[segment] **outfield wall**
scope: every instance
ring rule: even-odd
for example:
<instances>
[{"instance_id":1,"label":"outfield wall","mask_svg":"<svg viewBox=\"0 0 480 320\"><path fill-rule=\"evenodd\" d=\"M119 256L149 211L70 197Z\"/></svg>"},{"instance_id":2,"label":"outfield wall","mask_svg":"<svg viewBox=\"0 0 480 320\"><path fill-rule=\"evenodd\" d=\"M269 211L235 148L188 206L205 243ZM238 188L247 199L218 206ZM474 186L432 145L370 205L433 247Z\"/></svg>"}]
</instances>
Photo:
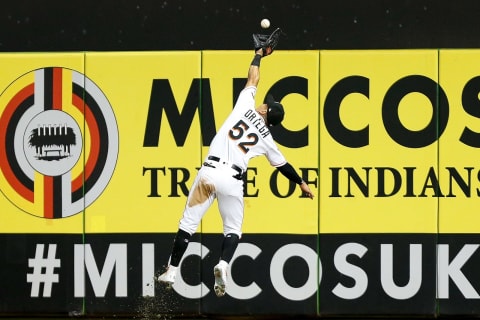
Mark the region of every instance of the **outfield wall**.
<instances>
[{"instance_id":1,"label":"outfield wall","mask_svg":"<svg viewBox=\"0 0 480 320\"><path fill-rule=\"evenodd\" d=\"M58 315L119 316L167 314L174 315L259 315L356 316L360 315L437 316L480 315L479 237L480 168L477 164L480 144L480 50L278 51L262 60L260 82L256 99L258 105L269 92L282 102L287 113L283 124L271 132L285 156L294 165L316 195L312 202L260 157L251 160L245 179L245 204L244 235L231 264L231 277L226 297L219 300L213 292L213 270L221 245L221 221L216 204L208 211L181 264L181 276L170 292L152 281L165 266L189 188L214 135L230 111L245 82L252 51L23 53L0 54L0 248L0 315Z\"/></svg>"}]
</instances>

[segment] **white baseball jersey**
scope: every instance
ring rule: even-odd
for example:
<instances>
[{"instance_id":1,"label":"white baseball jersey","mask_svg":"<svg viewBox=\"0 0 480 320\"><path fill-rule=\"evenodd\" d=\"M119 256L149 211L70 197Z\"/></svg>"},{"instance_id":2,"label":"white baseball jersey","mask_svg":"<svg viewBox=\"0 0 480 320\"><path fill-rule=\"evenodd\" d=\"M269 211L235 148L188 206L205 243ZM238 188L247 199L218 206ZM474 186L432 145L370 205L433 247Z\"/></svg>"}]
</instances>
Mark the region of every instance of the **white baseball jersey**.
<instances>
[{"instance_id":1,"label":"white baseball jersey","mask_svg":"<svg viewBox=\"0 0 480 320\"><path fill-rule=\"evenodd\" d=\"M237 165L245 171L251 158L261 155L265 155L272 166L277 167L285 164L286 160L276 145L268 128L261 115L256 112L254 99L257 88L254 86L250 86L243 89L240 94L233 110L224 123L211 143L208 156L214 156L219 158L223 161Z\"/></svg>"},{"instance_id":2,"label":"white baseball jersey","mask_svg":"<svg viewBox=\"0 0 480 320\"><path fill-rule=\"evenodd\" d=\"M243 181L234 167L239 167L244 172L248 165L249 160L253 157L265 154L271 165L277 167L285 164L286 160L278 149L264 120L256 111L254 97L256 93L256 86L245 87L241 92L233 110L219 130L212 142L204 164L199 171L190 190L179 228L191 234L195 233L202 218L215 199L217 199L219 209L223 222L223 228L224 234L234 233L241 236L244 210L243 193ZM208 158L212 156L214 160Z\"/></svg>"}]
</instances>

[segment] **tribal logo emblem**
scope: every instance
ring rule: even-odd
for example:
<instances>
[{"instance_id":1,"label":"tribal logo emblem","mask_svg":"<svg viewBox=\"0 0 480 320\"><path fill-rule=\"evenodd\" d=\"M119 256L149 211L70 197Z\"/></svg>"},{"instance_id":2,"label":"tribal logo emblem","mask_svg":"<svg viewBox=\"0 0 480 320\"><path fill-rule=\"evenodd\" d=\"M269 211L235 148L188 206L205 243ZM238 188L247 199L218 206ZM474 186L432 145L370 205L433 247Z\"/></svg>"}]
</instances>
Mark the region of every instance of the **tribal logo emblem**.
<instances>
[{"instance_id":1,"label":"tribal logo emblem","mask_svg":"<svg viewBox=\"0 0 480 320\"><path fill-rule=\"evenodd\" d=\"M113 174L117 161L119 146L118 128L113 110L108 100L96 84L84 75L74 70L58 67L50 67L32 71L21 76L8 86L0 96L0 191L16 206L27 213L48 219L65 218L81 212L98 198L107 186Z\"/></svg>"}]
</instances>

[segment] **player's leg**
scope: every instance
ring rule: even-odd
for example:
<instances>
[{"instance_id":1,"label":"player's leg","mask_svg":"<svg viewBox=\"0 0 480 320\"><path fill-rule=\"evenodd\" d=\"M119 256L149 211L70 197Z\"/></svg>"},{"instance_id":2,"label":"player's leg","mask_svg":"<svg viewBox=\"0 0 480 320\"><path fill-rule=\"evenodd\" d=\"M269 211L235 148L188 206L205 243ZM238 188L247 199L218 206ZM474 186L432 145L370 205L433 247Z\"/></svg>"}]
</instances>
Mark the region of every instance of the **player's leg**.
<instances>
[{"instance_id":1,"label":"player's leg","mask_svg":"<svg viewBox=\"0 0 480 320\"><path fill-rule=\"evenodd\" d=\"M241 230L243 219L243 211L244 207L243 194L237 195L219 195L218 199L219 209L223 220L224 236L222 243L222 249L219 263L214 268L215 283L214 290L217 296L220 297L224 295L226 290L228 271L229 264L234 254L239 242L241 235Z\"/></svg>"},{"instance_id":2,"label":"player's leg","mask_svg":"<svg viewBox=\"0 0 480 320\"><path fill-rule=\"evenodd\" d=\"M166 271L158 277L158 281L165 283L170 286L175 282L176 275L177 273L177 269L184 254L188 246L191 235L187 232L181 229L179 229L174 239L171 256L170 257L168 266Z\"/></svg>"},{"instance_id":3,"label":"player's leg","mask_svg":"<svg viewBox=\"0 0 480 320\"><path fill-rule=\"evenodd\" d=\"M214 273L215 281L214 290L217 296L220 297L224 296L226 289L229 264L231 260L238 245L240 238L238 234L230 233L226 235L223 238L221 254L219 262L214 268Z\"/></svg>"},{"instance_id":4,"label":"player's leg","mask_svg":"<svg viewBox=\"0 0 480 320\"><path fill-rule=\"evenodd\" d=\"M229 264L234 254L239 242L240 236L234 233L230 233L225 235L223 239L221 252L220 261L224 261Z\"/></svg>"},{"instance_id":5,"label":"player's leg","mask_svg":"<svg viewBox=\"0 0 480 320\"><path fill-rule=\"evenodd\" d=\"M215 187L199 174L192 185L182 217L179 224L179 229L174 240L168 266L166 272L159 276L158 280L165 283L170 286L174 283L178 267L185 252L188 247L189 241L192 235L195 233L202 218L215 199Z\"/></svg>"}]
</instances>

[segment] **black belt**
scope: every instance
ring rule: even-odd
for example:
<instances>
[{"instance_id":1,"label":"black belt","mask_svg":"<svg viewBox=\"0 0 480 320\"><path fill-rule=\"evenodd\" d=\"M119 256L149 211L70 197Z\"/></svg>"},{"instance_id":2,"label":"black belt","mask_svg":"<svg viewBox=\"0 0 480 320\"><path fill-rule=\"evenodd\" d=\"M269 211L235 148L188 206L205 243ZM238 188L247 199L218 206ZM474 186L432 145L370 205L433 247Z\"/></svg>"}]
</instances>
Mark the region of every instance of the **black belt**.
<instances>
[{"instance_id":1,"label":"black belt","mask_svg":"<svg viewBox=\"0 0 480 320\"><path fill-rule=\"evenodd\" d=\"M238 172L238 174L232 176L235 178L239 180L242 180L243 178L243 170L238 166L232 163L231 168ZM213 156L208 156L208 158L206 159L211 160L217 162L221 162L219 157ZM216 167L212 165L206 162L205 161L204 166L215 168ZM228 164L225 162L223 162L223 164Z\"/></svg>"}]
</instances>

